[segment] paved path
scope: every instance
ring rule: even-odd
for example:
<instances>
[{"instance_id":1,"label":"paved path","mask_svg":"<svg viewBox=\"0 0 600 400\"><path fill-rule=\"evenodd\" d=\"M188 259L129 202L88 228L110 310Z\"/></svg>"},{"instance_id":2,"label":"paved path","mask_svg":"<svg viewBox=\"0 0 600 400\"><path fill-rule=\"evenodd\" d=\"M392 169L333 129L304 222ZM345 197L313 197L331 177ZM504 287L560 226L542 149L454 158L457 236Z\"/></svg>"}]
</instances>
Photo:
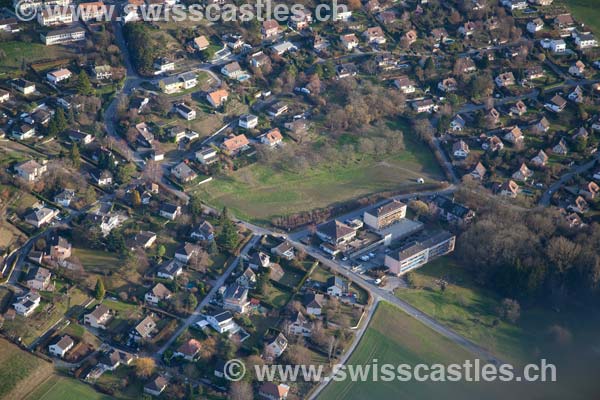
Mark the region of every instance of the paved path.
<instances>
[{"instance_id":1,"label":"paved path","mask_svg":"<svg viewBox=\"0 0 600 400\"><path fill-rule=\"evenodd\" d=\"M594 158L584 164L572 167L569 171L562 175L559 180L553 183L543 194L540 199L539 204L542 206L549 206L553 194L568 182L575 176L583 173L589 170L595 166L600 159L600 154L596 154Z\"/></svg>"}]
</instances>

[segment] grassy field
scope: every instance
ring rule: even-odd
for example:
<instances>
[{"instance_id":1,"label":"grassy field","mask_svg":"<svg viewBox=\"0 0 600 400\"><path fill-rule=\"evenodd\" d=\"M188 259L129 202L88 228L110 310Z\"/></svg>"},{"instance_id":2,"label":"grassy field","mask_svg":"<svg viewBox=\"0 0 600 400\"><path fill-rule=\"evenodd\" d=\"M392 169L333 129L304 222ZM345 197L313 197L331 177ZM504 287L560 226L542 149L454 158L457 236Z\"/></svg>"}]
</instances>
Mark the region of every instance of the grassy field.
<instances>
[{"instance_id":1,"label":"grassy field","mask_svg":"<svg viewBox=\"0 0 600 400\"><path fill-rule=\"evenodd\" d=\"M119 269L122 265L122 261L118 255L109 252L97 250L77 248L73 248L73 255L79 259L86 271L101 273L108 271L114 271Z\"/></svg>"},{"instance_id":2,"label":"grassy field","mask_svg":"<svg viewBox=\"0 0 600 400\"><path fill-rule=\"evenodd\" d=\"M424 177L430 181L441 179L440 169L426 145L405 140L407 149L400 154L377 161L370 158L349 165L335 164L322 165L300 172L275 170L260 163L256 163L240 169L228 176L218 176L212 182L201 186L198 190L208 202L218 206L228 205L239 217L261 221L265 221L274 216L310 210L349 200L373 193L411 187L417 177Z\"/></svg>"},{"instance_id":3,"label":"grassy field","mask_svg":"<svg viewBox=\"0 0 600 400\"><path fill-rule=\"evenodd\" d=\"M600 9L598 6L598 0L567 0L566 3L572 12L576 19L583 22L597 34L600 34Z\"/></svg>"},{"instance_id":4,"label":"grassy field","mask_svg":"<svg viewBox=\"0 0 600 400\"><path fill-rule=\"evenodd\" d=\"M40 43L28 43L13 41L8 41L0 43L0 49L3 50L6 55L2 60L0 68L0 72L12 72L19 69L21 67L23 60L28 64L34 62L43 60L67 57L71 57L74 55L61 46L46 46Z\"/></svg>"},{"instance_id":5,"label":"grassy field","mask_svg":"<svg viewBox=\"0 0 600 400\"><path fill-rule=\"evenodd\" d=\"M471 357L466 351L430 330L423 325L387 303L381 303L359 345L349 359L347 365L364 365L371 364L375 358L379 364L388 363L394 364L443 363L461 362ZM408 382L404 383L394 382L334 382L323 391L318 399L358 399L369 398L386 399L433 398L438 395L448 399L448 387L437 384ZM469 393L463 385L457 384L452 384L456 391L460 388L463 395Z\"/></svg>"},{"instance_id":6,"label":"grassy field","mask_svg":"<svg viewBox=\"0 0 600 400\"><path fill-rule=\"evenodd\" d=\"M90 386L73 379L58 376L54 376L45 382L32 392L27 398L27 400L78 400L82 399L89 400L108 400L112 398L95 391L91 386Z\"/></svg>"},{"instance_id":7,"label":"grassy field","mask_svg":"<svg viewBox=\"0 0 600 400\"><path fill-rule=\"evenodd\" d=\"M598 333L600 333L600 316L597 310L577 309L553 310L549 308L522 306L520 319L514 324L499 319L497 309L502 299L493 293L478 286L461 266L453 262L451 258L446 257L429 264L414 273L415 289L397 289L396 296L410 303L458 333L493 352L503 360L519 365L538 361L544 358L557 365L560 385L555 386L552 395L560 393L565 394L577 389L579 396L586 399L586 394L597 392L600 385L592 377L593 373L588 369L597 361L598 347ZM449 283L445 290L441 290L438 283L441 278ZM589 378L584 386L585 377Z\"/></svg>"},{"instance_id":8,"label":"grassy field","mask_svg":"<svg viewBox=\"0 0 600 400\"><path fill-rule=\"evenodd\" d=\"M18 347L3 339L0 339L0 371L0 399L15 400L23 398L32 388L45 381L53 372L52 365L22 350Z\"/></svg>"}]
</instances>

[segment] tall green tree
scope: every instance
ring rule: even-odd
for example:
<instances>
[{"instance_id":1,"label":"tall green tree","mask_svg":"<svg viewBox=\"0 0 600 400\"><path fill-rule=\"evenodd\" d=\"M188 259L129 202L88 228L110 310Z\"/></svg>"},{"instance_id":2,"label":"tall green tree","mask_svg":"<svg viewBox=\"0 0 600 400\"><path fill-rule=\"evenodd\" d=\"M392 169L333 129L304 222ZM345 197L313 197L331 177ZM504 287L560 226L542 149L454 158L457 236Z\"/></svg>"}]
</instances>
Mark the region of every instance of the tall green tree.
<instances>
[{"instance_id":1,"label":"tall green tree","mask_svg":"<svg viewBox=\"0 0 600 400\"><path fill-rule=\"evenodd\" d=\"M91 84L89 77L86 72L82 70L79 75L76 87L79 94L86 96L92 95L94 92L94 90Z\"/></svg>"},{"instance_id":2,"label":"tall green tree","mask_svg":"<svg viewBox=\"0 0 600 400\"><path fill-rule=\"evenodd\" d=\"M101 300L104 298L105 294L105 288L103 282L101 278L98 278L96 284L94 292L94 295L97 300Z\"/></svg>"},{"instance_id":3,"label":"tall green tree","mask_svg":"<svg viewBox=\"0 0 600 400\"><path fill-rule=\"evenodd\" d=\"M70 158L72 163L75 168L79 168L81 163L80 154L78 147L76 143L73 143L73 144L70 150Z\"/></svg>"},{"instance_id":4,"label":"tall green tree","mask_svg":"<svg viewBox=\"0 0 600 400\"><path fill-rule=\"evenodd\" d=\"M237 246L239 242L239 236L235 225L230 218L229 213L227 207L224 207L220 217L220 227L221 229L219 234L217 237L217 242L219 246L228 251L233 251Z\"/></svg>"}]
</instances>

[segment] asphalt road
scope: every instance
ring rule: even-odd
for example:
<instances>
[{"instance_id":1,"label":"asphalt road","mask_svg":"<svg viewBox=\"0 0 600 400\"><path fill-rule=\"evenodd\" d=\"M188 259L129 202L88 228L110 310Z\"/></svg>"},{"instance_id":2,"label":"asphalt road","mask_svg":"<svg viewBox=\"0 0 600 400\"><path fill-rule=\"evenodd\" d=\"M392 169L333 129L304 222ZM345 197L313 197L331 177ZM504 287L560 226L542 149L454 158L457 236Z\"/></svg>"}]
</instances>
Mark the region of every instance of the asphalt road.
<instances>
[{"instance_id":1,"label":"asphalt road","mask_svg":"<svg viewBox=\"0 0 600 400\"><path fill-rule=\"evenodd\" d=\"M542 206L549 206L553 194L568 182L575 176L583 173L589 170L595 166L600 158L600 154L596 154L594 158L590 161L584 164L572 167L569 171L561 176L559 180L553 183L544 193L541 197L539 203Z\"/></svg>"}]
</instances>

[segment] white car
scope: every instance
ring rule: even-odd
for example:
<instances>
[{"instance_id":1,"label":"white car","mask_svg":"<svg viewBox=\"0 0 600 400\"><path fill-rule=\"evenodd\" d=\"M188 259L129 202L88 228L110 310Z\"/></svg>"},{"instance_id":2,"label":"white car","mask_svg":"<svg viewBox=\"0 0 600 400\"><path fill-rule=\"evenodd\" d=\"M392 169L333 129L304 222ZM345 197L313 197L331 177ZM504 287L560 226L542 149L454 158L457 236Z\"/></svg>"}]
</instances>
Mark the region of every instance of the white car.
<instances>
[{"instance_id":1,"label":"white car","mask_svg":"<svg viewBox=\"0 0 600 400\"><path fill-rule=\"evenodd\" d=\"M380 285L382 281L380 278L376 278L378 279L375 279L374 283L376 284L374 285Z\"/></svg>"}]
</instances>

